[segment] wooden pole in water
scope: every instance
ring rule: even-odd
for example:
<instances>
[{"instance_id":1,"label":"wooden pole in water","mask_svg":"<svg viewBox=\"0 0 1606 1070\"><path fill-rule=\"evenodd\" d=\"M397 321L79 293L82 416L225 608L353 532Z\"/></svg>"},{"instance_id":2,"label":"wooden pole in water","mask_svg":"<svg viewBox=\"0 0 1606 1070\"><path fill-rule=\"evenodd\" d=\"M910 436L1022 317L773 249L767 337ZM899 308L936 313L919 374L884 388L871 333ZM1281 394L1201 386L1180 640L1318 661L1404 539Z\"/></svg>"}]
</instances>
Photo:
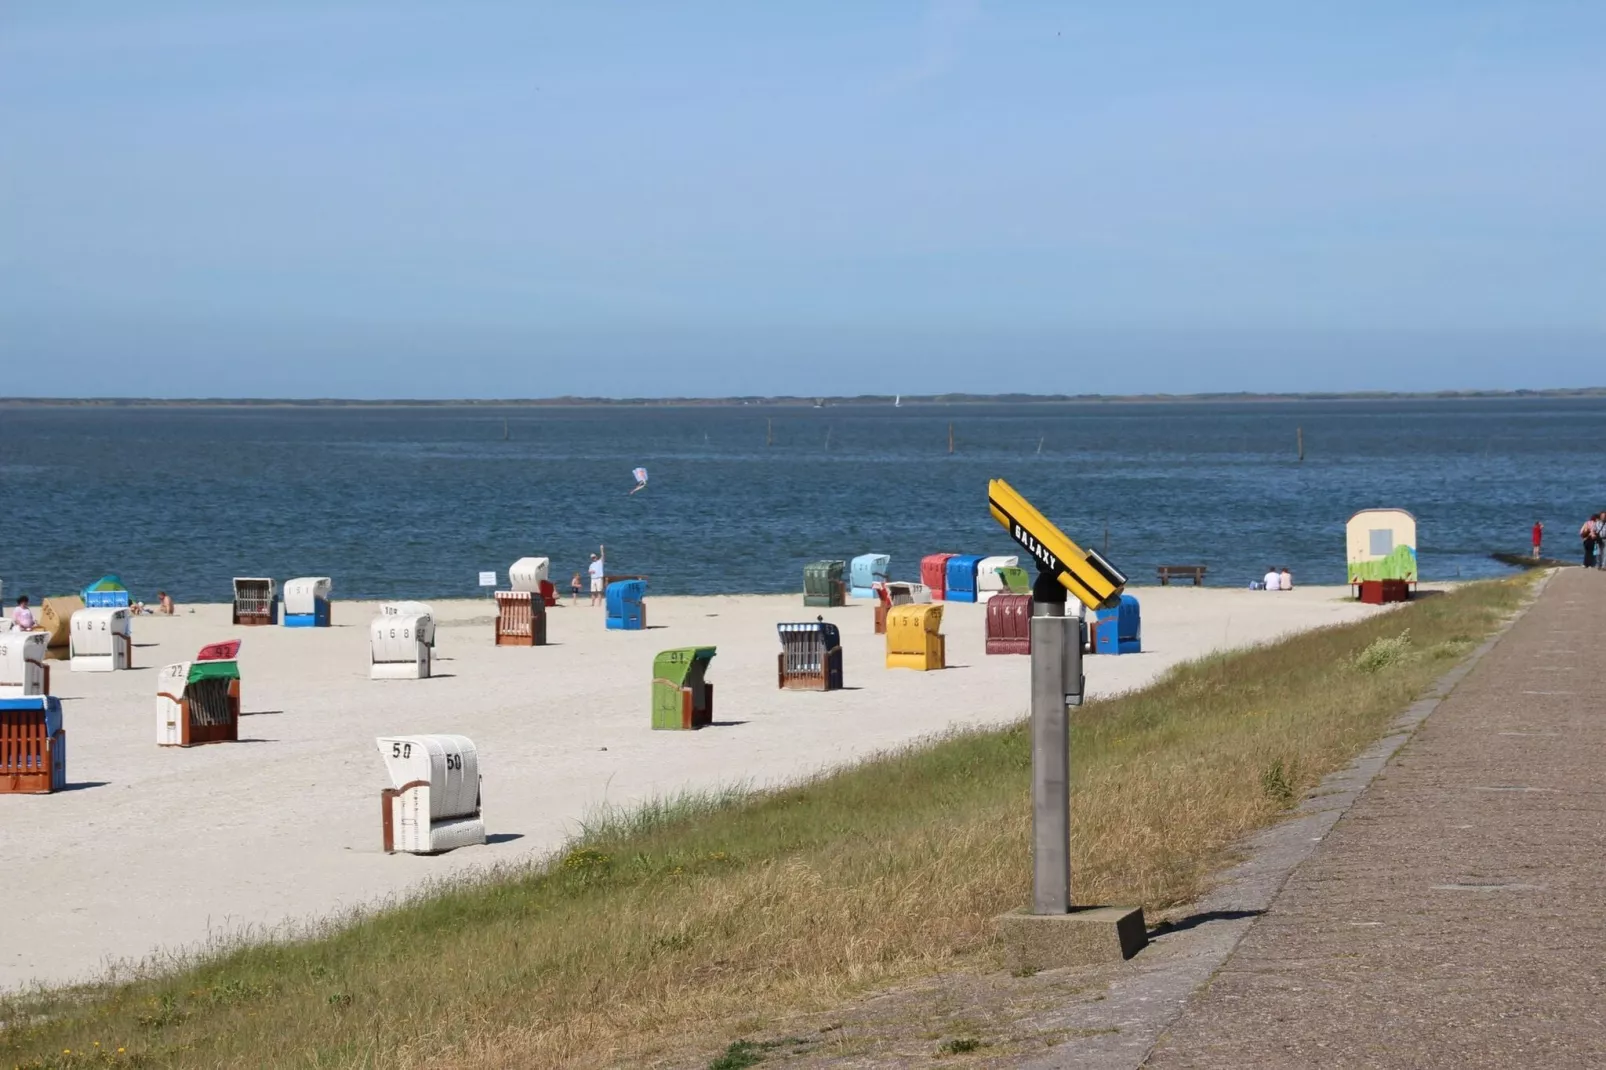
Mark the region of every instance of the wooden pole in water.
<instances>
[{"instance_id":1,"label":"wooden pole in water","mask_svg":"<svg viewBox=\"0 0 1606 1070\"><path fill-rule=\"evenodd\" d=\"M954 454L954 432L952 422L950 422L948 426L948 454Z\"/></svg>"},{"instance_id":2,"label":"wooden pole in water","mask_svg":"<svg viewBox=\"0 0 1606 1070\"><path fill-rule=\"evenodd\" d=\"M1042 451L1043 446L1046 436L1040 437L1040 441L1036 452L1040 455Z\"/></svg>"},{"instance_id":3,"label":"wooden pole in water","mask_svg":"<svg viewBox=\"0 0 1606 1070\"><path fill-rule=\"evenodd\" d=\"M1302 462L1304 458L1304 451L1302 425L1296 429L1297 452L1299 462Z\"/></svg>"},{"instance_id":4,"label":"wooden pole in water","mask_svg":"<svg viewBox=\"0 0 1606 1070\"><path fill-rule=\"evenodd\" d=\"M825 440L825 448L829 450L831 440L832 428L828 425L827 434Z\"/></svg>"},{"instance_id":5,"label":"wooden pole in water","mask_svg":"<svg viewBox=\"0 0 1606 1070\"><path fill-rule=\"evenodd\" d=\"M766 446L771 446L773 443L773 422L772 418L767 419L766 442Z\"/></svg>"}]
</instances>

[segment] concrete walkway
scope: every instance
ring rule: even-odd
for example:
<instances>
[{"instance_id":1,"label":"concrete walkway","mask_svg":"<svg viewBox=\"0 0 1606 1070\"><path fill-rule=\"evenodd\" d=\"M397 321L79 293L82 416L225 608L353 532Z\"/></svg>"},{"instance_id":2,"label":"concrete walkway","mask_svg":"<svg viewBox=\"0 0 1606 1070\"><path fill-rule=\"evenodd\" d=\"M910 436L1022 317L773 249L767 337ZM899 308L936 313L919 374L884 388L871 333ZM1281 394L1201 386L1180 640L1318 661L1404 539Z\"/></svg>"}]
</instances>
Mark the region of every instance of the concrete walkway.
<instances>
[{"instance_id":1,"label":"concrete walkway","mask_svg":"<svg viewBox=\"0 0 1606 1070\"><path fill-rule=\"evenodd\" d=\"M1606 575L1571 568L1554 575L1539 599L1445 700L1288 882L1206 989L1196 993L1145 1063L1153 1068L1335 1067L1606 1067Z\"/></svg>"}]
</instances>

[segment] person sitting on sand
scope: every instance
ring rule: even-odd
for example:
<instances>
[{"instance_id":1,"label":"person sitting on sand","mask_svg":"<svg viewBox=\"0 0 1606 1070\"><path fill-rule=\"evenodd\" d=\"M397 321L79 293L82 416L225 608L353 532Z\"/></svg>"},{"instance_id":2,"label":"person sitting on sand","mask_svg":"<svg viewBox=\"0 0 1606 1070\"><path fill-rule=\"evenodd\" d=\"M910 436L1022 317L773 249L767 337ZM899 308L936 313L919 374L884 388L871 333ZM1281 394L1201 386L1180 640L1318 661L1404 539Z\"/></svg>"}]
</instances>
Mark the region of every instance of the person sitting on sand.
<instances>
[{"instance_id":1,"label":"person sitting on sand","mask_svg":"<svg viewBox=\"0 0 1606 1070\"><path fill-rule=\"evenodd\" d=\"M36 625L35 618L30 607L29 596L23 595L17 598L16 607L11 616L12 623L17 630L28 631L35 629Z\"/></svg>"},{"instance_id":2,"label":"person sitting on sand","mask_svg":"<svg viewBox=\"0 0 1606 1070\"><path fill-rule=\"evenodd\" d=\"M1280 573L1274 568L1269 568L1263 579L1263 589L1270 591L1275 591L1280 590Z\"/></svg>"},{"instance_id":3,"label":"person sitting on sand","mask_svg":"<svg viewBox=\"0 0 1606 1070\"><path fill-rule=\"evenodd\" d=\"M174 611L174 605L173 601L166 591L158 591L159 604L157 612L164 615L173 615Z\"/></svg>"},{"instance_id":4,"label":"person sitting on sand","mask_svg":"<svg viewBox=\"0 0 1606 1070\"><path fill-rule=\"evenodd\" d=\"M1280 590L1285 591L1291 591L1293 588L1293 581L1291 573L1286 567L1282 567L1280 574Z\"/></svg>"}]
</instances>

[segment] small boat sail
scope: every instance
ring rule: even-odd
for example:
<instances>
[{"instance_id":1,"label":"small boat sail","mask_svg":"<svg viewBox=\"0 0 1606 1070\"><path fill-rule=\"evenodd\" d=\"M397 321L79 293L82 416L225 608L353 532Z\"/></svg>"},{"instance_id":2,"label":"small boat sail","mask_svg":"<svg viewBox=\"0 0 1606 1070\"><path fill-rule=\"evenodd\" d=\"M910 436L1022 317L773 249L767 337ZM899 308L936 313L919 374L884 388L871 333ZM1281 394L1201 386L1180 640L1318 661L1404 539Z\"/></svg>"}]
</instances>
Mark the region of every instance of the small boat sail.
<instances>
[{"instance_id":1,"label":"small boat sail","mask_svg":"<svg viewBox=\"0 0 1606 1070\"><path fill-rule=\"evenodd\" d=\"M643 467L636 467L633 471L633 475L636 480L636 486L628 493L633 494L647 487L648 475L647 470Z\"/></svg>"}]
</instances>

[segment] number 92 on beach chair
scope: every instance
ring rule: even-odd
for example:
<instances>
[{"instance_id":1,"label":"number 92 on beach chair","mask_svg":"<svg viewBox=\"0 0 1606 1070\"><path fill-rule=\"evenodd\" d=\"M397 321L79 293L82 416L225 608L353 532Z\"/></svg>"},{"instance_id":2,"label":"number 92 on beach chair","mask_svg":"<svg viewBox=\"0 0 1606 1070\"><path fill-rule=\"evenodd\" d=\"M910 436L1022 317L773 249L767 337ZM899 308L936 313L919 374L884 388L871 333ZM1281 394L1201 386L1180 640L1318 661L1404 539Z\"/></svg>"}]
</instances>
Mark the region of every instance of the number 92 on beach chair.
<instances>
[{"instance_id":1,"label":"number 92 on beach chair","mask_svg":"<svg viewBox=\"0 0 1606 1070\"><path fill-rule=\"evenodd\" d=\"M376 741L392 785L382 791L382 835L386 853L434 854L466 846L487 843L481 812L481 779L475 745L465 736L450 734L379 737Z\"/></svg>"},{"instance_id":2,"label":"number 92 on beach chair","mask_svg":"<svg viewBox=\"0 0 1606 1070\"><path fill-rule=\"evenodd\" d=\"M0 699L0 793L19 793L42 794L64 790L66 749L60 700L52 696L32 696L23 698Z\"/></svg>"}]
</instances>

